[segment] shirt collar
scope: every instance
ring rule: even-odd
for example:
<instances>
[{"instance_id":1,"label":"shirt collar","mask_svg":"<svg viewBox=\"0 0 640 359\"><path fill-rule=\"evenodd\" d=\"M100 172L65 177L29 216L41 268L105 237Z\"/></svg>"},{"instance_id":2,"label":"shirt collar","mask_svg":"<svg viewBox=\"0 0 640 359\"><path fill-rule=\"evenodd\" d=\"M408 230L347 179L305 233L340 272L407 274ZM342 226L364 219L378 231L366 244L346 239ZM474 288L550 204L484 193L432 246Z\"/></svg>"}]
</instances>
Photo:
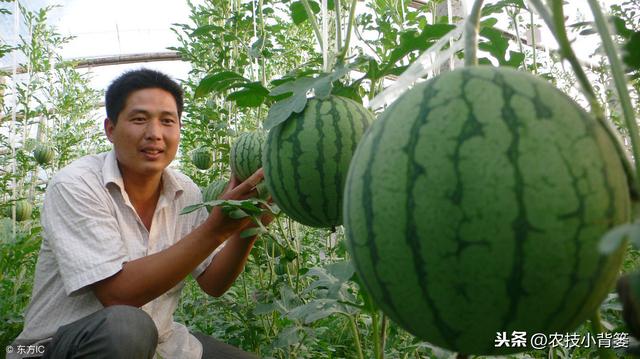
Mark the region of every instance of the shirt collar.
<instances>
[{"instance_id":1,"label":"shirt collar","mask_svg":"<svg viewBox=\"0 0 640 359\"><path fill-rule=\"evenodd\" d=\"M103 184L105 187L110 183L117 185L122 191L124 187L123 179L118 165L116 155L114 150L110 150L106 155L104 163L102 168ZM184 192L184 189L177 179L175 175L171 169L165 168L162 175L162 193L169 198L175 199Z\"/></svg>"}]
</instances>

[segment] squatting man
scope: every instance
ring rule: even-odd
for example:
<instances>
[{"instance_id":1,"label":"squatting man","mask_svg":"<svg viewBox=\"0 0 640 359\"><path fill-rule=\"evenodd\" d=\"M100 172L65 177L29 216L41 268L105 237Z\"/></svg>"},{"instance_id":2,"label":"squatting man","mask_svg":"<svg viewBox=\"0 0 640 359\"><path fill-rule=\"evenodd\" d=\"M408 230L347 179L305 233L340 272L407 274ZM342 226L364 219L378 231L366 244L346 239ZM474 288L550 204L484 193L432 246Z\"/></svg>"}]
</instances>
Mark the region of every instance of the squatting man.
<instances>
[{"instance_id":1,"label":"squatting man","mask_svg":"<svg viewBox=\"0 0 640 359\"><path fill-rule=\"evenodd\" d=\"M180 141L181 116L183 109L183 92L179 85L164 74L148 69L126 72L110 84L106 93L104 131L114 148L109 152L80 158L58 172L49 182L42 209L43 240L37 263L34 287L23 330L11 346L45 348L43 358L190 358L251 358L256 357L201 333L192 333L183 325L172 320L186 276L191 274L203 291L213 296L222 296L242 271L256 238L240 238L240 232L255 224L249 219L233 220L216 207L208 214L204 208L186 215L178 215L184 207L202 201L200 190L188 177L168 167L175 157ZM245 199L256 195L255 187L264 177L261 169L241 183L233 177L221 199ZM37 357L43 355L12 352L8 358ZM266 226L273 218L265 214L261 219Z\"/></svg>"}]
</instances>

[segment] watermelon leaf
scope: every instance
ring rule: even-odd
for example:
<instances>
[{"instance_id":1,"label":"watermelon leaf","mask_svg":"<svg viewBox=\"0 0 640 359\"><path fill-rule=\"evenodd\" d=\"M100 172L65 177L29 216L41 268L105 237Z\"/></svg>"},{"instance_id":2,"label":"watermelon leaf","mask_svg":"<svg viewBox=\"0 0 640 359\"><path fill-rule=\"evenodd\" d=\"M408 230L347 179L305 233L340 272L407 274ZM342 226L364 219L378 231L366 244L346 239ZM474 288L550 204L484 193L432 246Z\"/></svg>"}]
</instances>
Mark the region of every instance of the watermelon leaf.
<instances>
[{"instance_id":1,"label":"watermelon leaf","mask_svg":"<svg viewBox=\"0 0 640 359\"><path fill-rule=\"evenodd\" d=\"M287 315L291 319L303 321L305 324L309 324L321 319L325 318L335 313L339 313L347 315L350 314L344 310L345 306L339 303L334 299L316 299L291 310Z\"/></svg>"},{"instance_id":2,"label":"watermelon leaf","mask_svg":"<svg viewBox=\"0 0 640 359\"><path fill-rule=\"evenodd\" d=\"M243 83L249 82L249 80L234 71L222 71L214 73L208 75L200 81L195 91L195 97L197 98L202 97L214 91L223 91L233 87L237 87Z\"/></svg>"},{"instance_id":3,"label":"watermelon leaf","mask_svg":"<svg viewBox=\"0 0 640 359\"><path fill-rule=\"evenodd\" d=\"M224 28L220 26L209 24L211 25L206 25L199 27L192 32L191 36L195 37L197 36L201 36L210 33L220 33L224 32Z\"/></svg>"},{"instance_id":4,"label":"watermelon leaf","mask_svg":"<svg viewBox=\"0 0 640 359\"><path fill-rule=\"evenodd\" d=\"M263 104L269 92L260 82L252 82L248 83L240 84L241 90L236 91L228 95L227 98L228 100L235 101L239 107L258 107Z\"/></svg>"},{"instance_id":5,"label":"watermelon leaf","mask_svg":"<svg viewBox=\"0 0 640 359\"><path fill-rule=\"evenodd\" d=\"M264 123L265 130L269 130L284 122L294 113L299 113L303 111L306 105L307 99L307 95L312 91L316 97L321 99L325 98L331 94L332 86L333 81L337 80L347 74L350 70L349 66L339 65L334 72L323 74L315 78L303 77L282 84L273 89L268 95L273 96L283 95L288 93L292 93L292 95L275 103L270 109L267 118Z\"/></svg>"},{"instance_id":6,"label":"watermelon leaf","mask_svg":"<svg viewBox=\"0 0 640 359\"><path fill-rule=\"evenodd\" d=\"M308 19L308 15L301 1L296 1L291 3L290 7L291 15L294 24L298 25L302 23ZM320 11L320 6L317 2L310 0L309 5L314 14L318 14Z\"/></svg>"},{"instance_id":7,"label":"watermelon leaf","mask_svg":"<svg viewBox=\"0 0 640 359\"><path fill-rule=\"evenodd\" d=\"M640 249L640 222L635 222L617 226L607 232L600 241L599 246L600 253L607 254L612 253L620 247L624 242L624 240L628 238L633 246Z\"/></svg>"},{"instance_id":8,"label":"watermelon leaf","mask_svg":"<svg viewBox=\"0 0 640 359\"><path fill-rule=\"evenodd\" d=\"M245 230L240 233L240 238L244 238L242 239L253 237L262 234L267 233L263 228L259 227L252 227L254 228L249 228Z\"/></svg>"}]
</instances>

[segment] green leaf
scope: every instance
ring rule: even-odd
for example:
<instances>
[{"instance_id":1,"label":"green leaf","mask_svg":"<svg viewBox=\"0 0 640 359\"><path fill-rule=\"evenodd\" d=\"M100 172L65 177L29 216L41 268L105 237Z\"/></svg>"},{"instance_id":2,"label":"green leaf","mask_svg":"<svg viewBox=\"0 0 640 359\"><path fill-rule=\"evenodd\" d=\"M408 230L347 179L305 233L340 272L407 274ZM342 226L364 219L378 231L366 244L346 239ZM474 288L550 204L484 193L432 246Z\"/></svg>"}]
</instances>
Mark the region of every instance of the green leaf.
<instances>
[{"instance_id":1,"label":"green leaf","mask_svg":"<svg viewBox=\"0 0 640 359\"><path fill-rule=\"evenodd\" d=\"M288 119L293 113L299 113L303 111L306 105L308 94L313 91L316 98L325 98L331 94L332 86L333 82L349 73L350 69L348 66L340 65L332 72L327 74L323 74L315 78L303 77L281 84L270 92L270 96L284 95L292 92L291 96L277 102L270 108L267 118L264 123L265 130L269 130L282 123Z\"/></svg>"},{"instance_id":2,"label":"green leaf","mask_svg":"<svg viewBox=\"0 0 640 359\"><path fill-rule=\"evenodd\" d=\"M211 74L210 74L201 80L195 91L195 97L198 98L206 95L214 91L223 91L235 86L239 86L240 83L248 82L250 81L234 71L225 71L227 70Z\"/></svg>"},{"instance_id":3,"label":"green leaf","mask_svg":"<svg viewBox=\"0 0 640 359\"><path fill-rule=\"evenodd\" d=\"M634 32L629 38L629 39L622 49L624 49L623 60L625 64L631 68L636 70L640 70L640 32Z\"/></svg>"},{"instance_id":4,"label":"green leaf","mask_svg":"<svg viewBox=\"0 0 640 359\"><path fill-rule=\"evenodd\" d=\"M226 31L223 27L215 25L205 25L198 28L192 32L191 36L201 36L210 33L220 33Z\"/></svg>"},{"instance_id":5,"label":"green leaf","mask_svg":"<svg viewBox=\"0 0 640 359\"><path fill-rule=\"evenodd\" d=\"M420 33L414 29L405 30L399 33L399 43L392 51L384 67L383 65L384 71L381 75L386 75L386 71L393 67L395 63L413 51L424 51L433 45L436 41L456 27L450 24L426 24Z\"/></svg>"},{"instance_id":6,"label":"green leaf","mask_svg":"<svg viewBox=\"0 0 640 359\"><path fill-rule=\"evenodd\" d=\"M509 46L508 39L503 35L501 31L491 26L487 26L488 22L483 22L480 34L486 41L480 42L478 46L479 49L489 52L494 58L496 58L501 66L518 67L524 59L524 54L512 51L509 52L509 59L507 59L507 50Z\"/></svg>"},{"instance_id":7,"label":"green leaf","mask_svg":"<svg viewBox=\"0 0 640 359\"><path fill-rule=\"evenodd\" d=\"M227 216L228 216L233 219L240 219L245 218L249 216L246 212L240 209L229 209L227 212Z\"/></svg>"},{"instance_id":8,"label":"green leaf","mask_svg":"<svg viewBox=\"0 0 640 359\"><path fill-rule=\"evenodd\" d=\"M617 226L607 232L600 240L599 247L600 252L604 254L610 254L616 251L624 242L628 237L636 247L640 247L640 222L635 222L633 223L629 223Z\"/></svg>"},{"instance_id":9,"label":"green leaf","mask_svg":"<svg viewBox=\"0 0 640 359\"><path fill-rule=\"evenodd\" d=\"M626 39L627 39L633 35L634 31L631 29L627 28L625 21L621 18L616 16L611 17L612 22L616 33Z\"/></svg>"},{"instance_id":10,"label":"green leaf","mask_svg":"<svg viewBox=\"0 0 640 359\"><path fill-rule=\"evenodd\" d=\"M294 24L298 25L302 23L308 19L308 15L306 11L302 2L300 1L296 1L291 3L290 7L291 15ZM316 1L310 0L308 2L314 14L318 14L320 11L320 6Z\"/></svg>"},{"instance_id":11,"label":"green leaf","mask_svg":"<svg viewBox=\"0 0 640 359\"><path fill-rule=\"evenodd\" d=\"M481 12L482 16L486 16L491 14L496 13L502 12L504 8L508 6L513 6L522 9L526 9L526 7L523 0L502 0L492 4L488 4L482 7L482 11Z\"/></svg>"},{"instance_id":12,"label":"green leaf","mask_svg":"<svg viewBox=\"0 0 640 359\"><path fill-rule=\"evenodd\" d=\"M205 207L205 204L194 204L196 205L191 205L184 208L183 209L180 213L180 215L183 215L191 213L203 207Z\"/></svg>"},{"instance_id":13,"label":"green leaf","mask_svg":"<svg viewBox=\"0 0 640 359\"><path fill-rule=\"evenodd\" d=\"M259 227L252 227L254 228L250 228L243 230L240 234L240 238L246 239L247 238L253 237L258 235L266 233L266 232L263 228Z\"/></svg>"},{"instance_id":14,"label":"green leaf","mask_svg":"<svg viewBox=\"0 0 640 359\"><path fill-rule=\"evenodd\" d=\"M337 300L333 299L322 298L313 300L305 304L295 308L290 311L287 316L292 319L297 320L302 320L306 325L329 316L336 313L349 314L345 310L345 306L337 302Z\"/></svg>"},{"instance_id":15,"label":"green leaf","mask_svg":"<svg viewBox=\"0 0 640 359\"><path fill-rule=\"evenodd\" d=\"M227 99L231 101L235 101L239 107L258 107L263 104L266 98L269 94L269 91L259 82L252 82L248 83L243 83L238 85L243 89L234 92L228 95Z\"/></svg>"},{"instance_id":16,"label":"green leaf","mask_svg":"<svg viewBox=\"0 0 640 359\"><path fill-rule=\"evenodd\" d=\"M300 113L305 108L307 100L306 97L296 96L291 96L274 104L269 110L268 116L263 125L266 131L284 122L290 117L292 113Z\"/></svg>"}]
</instances>

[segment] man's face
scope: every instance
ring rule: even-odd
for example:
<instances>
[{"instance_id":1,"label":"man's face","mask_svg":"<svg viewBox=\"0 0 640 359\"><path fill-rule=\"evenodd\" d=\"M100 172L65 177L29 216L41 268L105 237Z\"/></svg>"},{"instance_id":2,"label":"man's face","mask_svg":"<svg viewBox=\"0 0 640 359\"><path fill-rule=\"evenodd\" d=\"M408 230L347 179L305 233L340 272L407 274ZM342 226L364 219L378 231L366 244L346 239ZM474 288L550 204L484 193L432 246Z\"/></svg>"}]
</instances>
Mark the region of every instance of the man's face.
<instances>
[{"instance_id":1,"label":"man's face","mask_svg":"<svg viewBox=\"0 0 640 359\"><path fill-rule=\"evenodd\" d=\"M114 145L115 152L123 175L152 176L160 174L171 162L176 154L180 138L180 124L175 99L169 92L156 88L150 88L132 92L127 99L125 106L118 116L116 126L109 119L105 119L105 130L108 138Z\"/></svg>"}]
</instances>

